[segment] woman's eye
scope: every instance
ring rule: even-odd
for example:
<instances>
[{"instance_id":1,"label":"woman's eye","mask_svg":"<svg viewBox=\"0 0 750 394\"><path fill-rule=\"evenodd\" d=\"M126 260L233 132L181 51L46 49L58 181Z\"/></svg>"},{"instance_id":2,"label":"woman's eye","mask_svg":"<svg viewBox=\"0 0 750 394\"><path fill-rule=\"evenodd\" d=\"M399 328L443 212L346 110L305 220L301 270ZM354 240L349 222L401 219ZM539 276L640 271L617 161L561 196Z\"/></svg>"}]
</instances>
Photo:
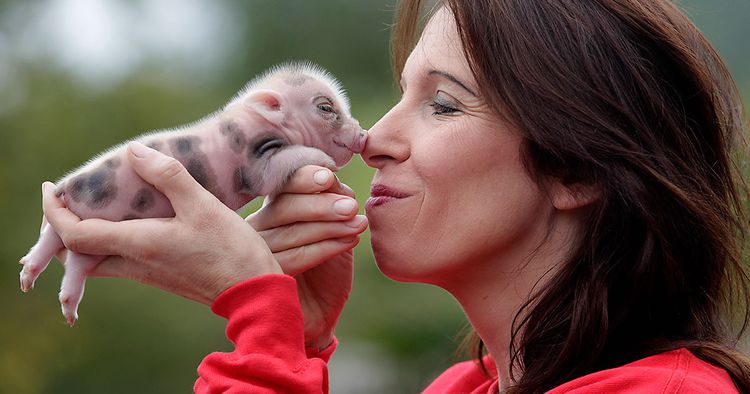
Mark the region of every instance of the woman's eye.
<instances>
[{"instance_id":1,"label":"woman's eye","mask_svg":"<svg viewBox=\"0 0 750 394\"><path fill-rule=\"evenodd\" d=\"M433 115L443 115L452 114L460 111L458 109L453 107L448 104L437 101L434 101L428 105L434 109Z\"/></svg>"}]
</instances>

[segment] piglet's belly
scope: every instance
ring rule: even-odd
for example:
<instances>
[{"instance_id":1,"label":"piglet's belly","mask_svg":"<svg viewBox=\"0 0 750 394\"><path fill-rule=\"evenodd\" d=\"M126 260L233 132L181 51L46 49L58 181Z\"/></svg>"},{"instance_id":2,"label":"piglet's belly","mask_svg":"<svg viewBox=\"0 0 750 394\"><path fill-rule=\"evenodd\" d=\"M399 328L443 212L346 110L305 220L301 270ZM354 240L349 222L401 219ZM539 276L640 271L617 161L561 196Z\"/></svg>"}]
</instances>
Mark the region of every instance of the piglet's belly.
<instances>
[{"instance_id":1,"label":"piglet's belly","mask_svg":"<svg viewBox=\"0 0 750 394\"><path fill-rule=\"evenodd\" d=\"M101 164L68 177L60 187L61 196L69 209L82 219L97 218L113 221L118 221L142 218L167 217L174 217L174 211L168 199L160 192L140 178L129 165L122 155L117 155L111 158L103 160Z\"/></svg>"},{"instance_id":2,"label":"piglet's belly","mask_svg":"<svg viewBox=\"0 0 750 394\"><path fill-rule=\"evenodd\" d=\"M67 207L81 219L98 218L113 221L118 221L145 218L163 218L174 217L175 213L168 199L152 186L144 184L142 185L121 185L122 188L134 186L125 190L118 190L118 196L110 201L105 208L97 208L87 204L85 199L76 201L70 194L64 194L63 198Z\"/></svg>"}]
</instances>

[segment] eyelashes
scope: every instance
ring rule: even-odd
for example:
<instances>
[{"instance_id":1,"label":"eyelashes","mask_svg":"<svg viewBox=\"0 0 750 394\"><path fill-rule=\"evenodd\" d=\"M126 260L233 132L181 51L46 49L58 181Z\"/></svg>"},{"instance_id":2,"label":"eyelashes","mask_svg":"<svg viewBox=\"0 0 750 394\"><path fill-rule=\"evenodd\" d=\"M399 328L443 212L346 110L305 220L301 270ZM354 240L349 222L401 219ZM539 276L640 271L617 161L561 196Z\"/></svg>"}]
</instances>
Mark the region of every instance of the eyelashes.
<instances>
[{"instance_id":1,"label":"eyelashes","mask_svg":"<svg viewBox=\"0 0 750 394\"><path fill-rule=\"evenodd\" d=\"M433 115L442 115L451 114L457 112L458 110L454 108L447 106L441 104L437 102L433 102L429 105L434 109Z\"/></svg>"},{"instance_id":2,"label":"eyelashes","mask_svg":"<svg viewBox=\"0 0 750 394\"><path fill-rule=\"evenodd\" d=\"M452 103L446 101L438 95L429 105L434 110L432 115L448 115L460 112Z\"/></svg>"},{"instance_id":3,"label":"eyelashes","mask_svg":"<svg viewBox=\"0 0 750 394\"><path fill-rule=\"evenodd\" d=\"M320 111L328 113L333 113L335 112L333 108L332 104L331 104L321 103L323 104L318 104L317 107Z\"/></svg>"},{"instance_id":4,"label":"eyelashes","mask_svg":"<svg viewBox=\"0 0 750 394\"><path fill-rule=\"evenodd\" d=\"M338 118L338 114L336 110L332 100L328 97L324 96L320 96L315 98L313 103L316 105L318 113L327 119Z\"/></svg>"}]
</instances>

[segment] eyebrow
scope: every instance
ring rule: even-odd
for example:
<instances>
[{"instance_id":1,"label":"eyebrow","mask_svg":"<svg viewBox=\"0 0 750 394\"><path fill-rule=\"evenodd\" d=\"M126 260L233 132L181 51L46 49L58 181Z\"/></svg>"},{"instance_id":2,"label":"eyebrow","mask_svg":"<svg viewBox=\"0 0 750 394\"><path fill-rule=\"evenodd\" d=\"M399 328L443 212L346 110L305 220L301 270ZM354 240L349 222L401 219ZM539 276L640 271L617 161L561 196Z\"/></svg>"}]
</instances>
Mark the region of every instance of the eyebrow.
<instances>
[{"instance_id":1,"label":"eyebrow","mask_svg":"<svg viewBox=\"0 0 750 394\"><path fill-rule=\"evenodd\" d=\"M320 92L319 91L313 99L313 101L317 100L318 99L323 98L329 101L333 104L334 102L334 100L330 97L324 93Z\"/></svg>"},{"instance_id":2,"label":"eyebrow","mask_svg":"<svg viewBox=\"0 0 750 394\"><path fill-rule=\"evenodd\" d=\"M432 70L427 74L431 76L436 75L441 76L451 81L458 85L471 94L476 97L478 97L478 96L475 92L470 89L463 83L453 75L443 71L437 70Z\"/></svg>"}]
</instances>

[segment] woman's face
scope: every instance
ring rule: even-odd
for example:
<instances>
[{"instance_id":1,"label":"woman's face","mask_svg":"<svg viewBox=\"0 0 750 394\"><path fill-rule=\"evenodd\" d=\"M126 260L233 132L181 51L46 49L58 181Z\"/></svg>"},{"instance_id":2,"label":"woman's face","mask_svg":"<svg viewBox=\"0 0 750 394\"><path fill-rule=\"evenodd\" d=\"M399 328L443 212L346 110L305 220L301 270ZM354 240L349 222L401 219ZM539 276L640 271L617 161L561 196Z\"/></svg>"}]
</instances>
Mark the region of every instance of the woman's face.
<instances>
[{"instance_id":1,"label":"woman's face","mask_svg":"<svg viewBox=\"0 0 750 394\"><path fill-rule=\"evenodd\" d=\"M362 155L368 165L377 169L372 185L372 197L367 201L366 211L370 224L373 251L379 267L387 275L396 280L424 282L442 285L458 279L468 280L511 270L541 241L552 206L524 170L519 153L521 137L490 110L480 96L479 89L465 59L452 15L444 8L433 16L417 45L406 62L401 79L402 99L370 129L366 147Z\"/></svg>"}]
</instances>

